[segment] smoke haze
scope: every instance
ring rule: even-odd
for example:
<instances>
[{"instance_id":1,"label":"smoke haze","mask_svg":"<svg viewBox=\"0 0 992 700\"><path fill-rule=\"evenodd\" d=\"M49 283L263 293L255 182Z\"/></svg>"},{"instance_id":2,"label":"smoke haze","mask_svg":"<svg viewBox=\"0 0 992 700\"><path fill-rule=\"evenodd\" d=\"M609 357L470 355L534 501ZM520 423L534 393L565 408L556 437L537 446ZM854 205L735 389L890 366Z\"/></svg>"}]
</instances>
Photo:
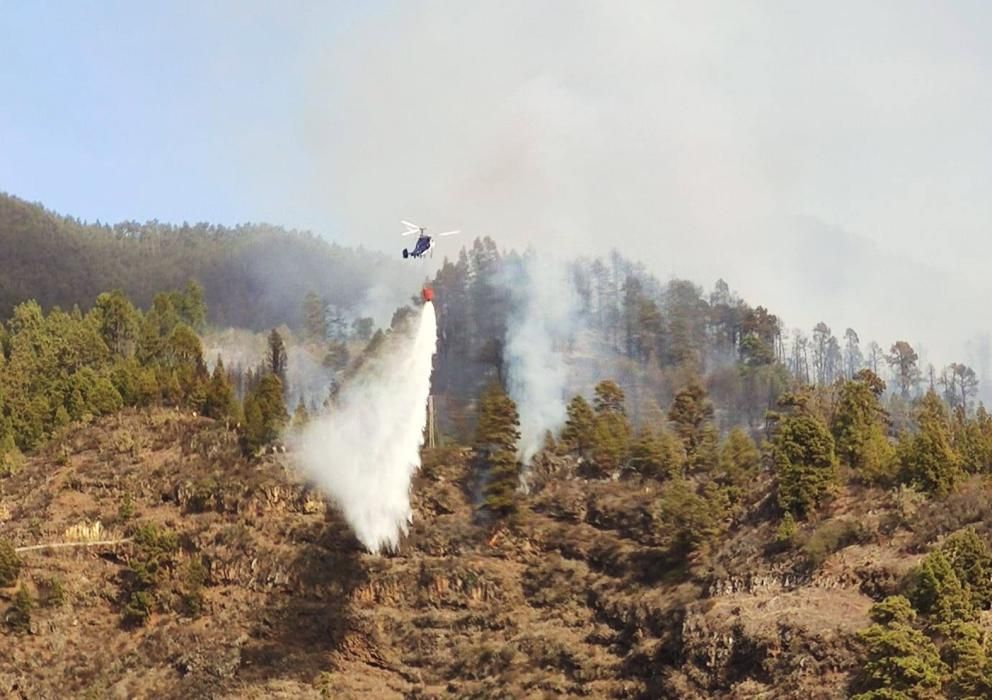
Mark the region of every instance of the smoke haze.
<instances>
[{"instance_id":1,"label":"smoke haze","mask_svg":"<svg viewBox=\"0 0 992 700\"><path fill-rule=\"evenodd\" d=\"M521 435L520 448L522 460L526 464L541 447L546 430L557 432L564 422L568 371L563 350L565 345L574 334L578 310L577 299L564 264L547 256L530 254L524 257L519 270L509 270L504 285L513 301L507 328L504 358L507 368L508 391L518 407Z\"/></svg>"},{"instance_id":2,"label":"smoke haze","mask_svg":"<svg viewBox=\"0 0 992 700\"><path fill-rule=\"evenodd\" d=\"M370 551L395 550L411 519L410 486L412 475L419 468L433 360L437 341L437 325L433 303L424 304L417 323L394 330L382 354L365 366L359 375L347 383L331 410L314 418L293 442L300 461L307 473L336 501L359 540Z\"/></svg>"},{"instance_id":3,"label":"smoke haze","mask_svg":"<svg viewBox=\"0 0 992 700\"><path fill-rule=\"evenodd\" d=\"M308 141L319 154L311 181L340 194L334 214L361 236L394 228L395 213L496 238L500 246L600 253L614 247L660 274L689 278L708 287L721 276L752 303L767 305L791 326L809 329L821 320L888 345L900 338L925 345L938 366L964 356L966 342L990 325L983 301L992 289L980 262L992 256L992 209L978 184L992 179L992 149L987 148L992 93L986 80L992 54L976 27L990 27L988 10L974 4L889 3L773 6L753 3L470 3L419 2L367 18L319 57L305 117Z\"/></svg>"},{"instance_id":4,"label":"smoke haze","mask_svg":"<svg viewBox=\"0 0 992 700\"><path fill-rule=\"evenodd\" d=\"M795 3L564 0L454 3L437 0L283 5L266 2L83 6L24 3L9 6L0 54L0 84L7 99L0 120L0 183L12 192L84 218L279 222L399 255L399 218L496 238L501 246L600 254L613 246L663 278L672 274L708 286L721 276L750 303L764 305L807 333L819 320L888 346L897 338L924 345L936 366L963 359L990 331L992 279L984 268L992 255L992 160L991 5L974 0ZM73 119L52 120L57 104L73 104Z\"/></svg>"}]
</instances>

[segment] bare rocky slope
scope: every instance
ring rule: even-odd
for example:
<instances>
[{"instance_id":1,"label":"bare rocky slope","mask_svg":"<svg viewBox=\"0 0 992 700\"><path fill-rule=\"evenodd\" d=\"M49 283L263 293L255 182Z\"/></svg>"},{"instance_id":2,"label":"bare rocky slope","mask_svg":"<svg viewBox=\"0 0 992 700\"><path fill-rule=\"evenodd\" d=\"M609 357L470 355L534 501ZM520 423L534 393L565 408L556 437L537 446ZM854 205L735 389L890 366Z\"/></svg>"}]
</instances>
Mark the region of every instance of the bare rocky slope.
<instances>
[{"instance_id":1,"label":"bare rocky slope","mask_svg":"<svg viewBox=\"0 0 992 700\"><path fill-rule=\"evenodd\" d=\"M381 557L364 553L336 511L292 469L290 453L249 462L239 457L235 434L210 420L166 410L131 412L67 430L14 474L0 481L0 536L21 547L44 543L125 538L143 523L177 533L176 546L159 571L151 613L142 627L122 623L133 567L144 550L135 542L22 551L20 581L36 600L28 634L0 633L0 695L26 698L515 697L842 698L859 659L853 633L868 623L867 610L916 561L911 532L890 523L896 507L884 494L844 492L834 499L823 521L842 515L861 523L858 541L825 556L812 568L798 552L774 552L774 525L757 510L733 524L719 546L674 569L651 543L650 507L656 485L638 480L598 481L576 478L567 462L535 487L515 528L495 530L474 522L466 452L455 450L430 451L414 486L415 521L399 553ZM64 603L44 605L54 585L64 590ZM2 610L10 606L16 588L0 589Z\"/></svg>"}]
</instances>

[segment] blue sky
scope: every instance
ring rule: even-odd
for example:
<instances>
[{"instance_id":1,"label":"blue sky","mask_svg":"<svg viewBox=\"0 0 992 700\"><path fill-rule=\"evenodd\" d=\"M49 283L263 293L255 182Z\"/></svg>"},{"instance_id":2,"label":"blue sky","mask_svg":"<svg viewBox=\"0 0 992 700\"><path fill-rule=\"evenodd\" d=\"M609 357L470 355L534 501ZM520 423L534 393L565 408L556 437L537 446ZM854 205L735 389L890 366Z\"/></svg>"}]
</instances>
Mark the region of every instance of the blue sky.
<instances>
[{"instance_id":1,"label":"blue sky","mask_svg":"<svg viewBox=\"0 0 992 700\"><path fill-rule=\"evenodd\" d=\"M274 217L290 225L332 223L292 211L291 173L302 171L299 108L307 89L303 67L311 54L347 31L358 15L374 12L373 3L292 3L292 14L284 14L275 3L65 2L0 2L0 96L0 189L86 220L158 219L230 223ZM268 159L260 169L245 158L259 141L267 144Z\"/></svg>"}]
</instances>

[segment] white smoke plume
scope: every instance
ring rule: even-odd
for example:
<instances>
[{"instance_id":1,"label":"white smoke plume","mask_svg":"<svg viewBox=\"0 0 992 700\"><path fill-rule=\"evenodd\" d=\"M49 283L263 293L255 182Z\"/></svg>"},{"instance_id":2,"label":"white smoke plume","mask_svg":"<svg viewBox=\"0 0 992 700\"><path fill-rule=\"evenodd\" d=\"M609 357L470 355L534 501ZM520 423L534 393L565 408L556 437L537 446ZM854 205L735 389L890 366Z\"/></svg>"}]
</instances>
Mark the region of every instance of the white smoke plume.
<instances>
[{"instance_id":1,"label":"white smoke plume","mask_svg":"<svg viewBox=\"0 0 992 700\"><path fill-rule=\"evenodd\" d=\"M411 520L410 489L411 478L419 466L433 362L437 341L437 325L433 303L424 304L418 323L394 331L380 356L365 366L360 374L343 387L337 403L330 412L314 418L296 441L296 451L305 470L337 503L359 540L371 552L396 549Z\"/></svg>"},{"instance_id":2,"label":"white smoke plume","mask_svg":"<svg viewBox=\"0 0 992 700\"><path fill-rule=\"evenodd\" d=\"M327 396L335 373L322 365L319 352L324 348L307 345L285 327L279 329L285 344L287 355L287 405L291 413L300 399L307 405L321 405ZM210 331L202 337L204 356L208 369L211 373L219 356L228 370L238 367L244 370L257 368L265 363L268 349L268 333L232 328Z\"/></svg>"},{"instance_id":3,"label":"white smoke plume","mask_svg":"<svg viewBox=\"0 0 992 700\"><path fill-rule=\"evenodd\" d=\"M542 445L545 433L549 430L555 431L564 423L568 374L565 350L574 333L578 305L574 289L569 282L567 267L562 263L544 256L529 254L523 258L520 274L513 276L510 282L514 305L508 323L504 356L507 367L508 392L518 407L521 435L520 448L523 461L526 465Z\"/></svg>"}]
</instances>

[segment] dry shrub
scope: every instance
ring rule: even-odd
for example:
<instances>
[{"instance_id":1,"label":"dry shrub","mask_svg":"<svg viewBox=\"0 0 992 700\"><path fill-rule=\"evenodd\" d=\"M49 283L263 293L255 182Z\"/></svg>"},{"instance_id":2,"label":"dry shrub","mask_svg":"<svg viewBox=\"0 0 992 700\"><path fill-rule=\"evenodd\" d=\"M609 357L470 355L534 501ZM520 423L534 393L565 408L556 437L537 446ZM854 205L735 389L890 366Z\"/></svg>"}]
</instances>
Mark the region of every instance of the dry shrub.
<instances>
[{"instance_id":1,"label":"dry shrub","mask_svg":"<svg viewBox=\"0 0 992 700\"><path fill-rule=\"evenodd\" d=\"M132 432L125 429L114 431L110 441L110 446L113 451L119 454L130 454L137 458L139 451L139 444Z\"/></svg>"},{"instance_id":2,"label":"dry shrub","mask_svg":"<svg viewBox=\"0 0 992 700\"><path fill-rule=\"evenodd\" d=\"M832 554L848 546L864 541L867 533L863 525L852 518L835 518L827 521L819 525L809 536L802 548L810 569L816 569Z\"/></svg>"},{"instance_id":3,"label":"dry shrub","mask_svg":"<svg viewBox=\"0 0 992 700\"><path fill-rule=\"evenodd\" d=\"M67 542L97 542L108 538L108 534L99 520L92 523L82 522L71 526L64 531L64 540Z\"/></svg>"},{"instance_id":4,"label":"dry shrub","mask_svg":"<svg viewBox=\"0 0 992 700\"><path fill-rule=\"evenodd\" d=\"M955 492L940 500L931 500L917 510L910 520L909 525L915 535L914 544L918 547L922 547L944 535L958 530L970 524L992 522L992 491L982 477L974 477L966 482Z\"/></svg>"},{"instance_id":5,"label":"dry shrub","mask_svg":"<svg viewBox=\"0 0 992 700\"><path fill-rule=\"evenodd\" d=\"M20 634L30 631L31 615L31 610L33 607L33 603L29 594L25 588L22 586L18 588L11 605L6 612L5 617L5 623L12 632Z\"/></svg>"},{"instance_id":6,"label":"dry shrub","mask_svg":"<svg viewBox=\"0 0 992 700\"><path fill-rule=\"evenodd\" d=\"M454 651L458 658L450 669L449 678L480 680L497 677L509 671L513 665L522 658L518 649L512 644L500 641L491 641L460 648Z\"/></svg>"}]
</instances>

